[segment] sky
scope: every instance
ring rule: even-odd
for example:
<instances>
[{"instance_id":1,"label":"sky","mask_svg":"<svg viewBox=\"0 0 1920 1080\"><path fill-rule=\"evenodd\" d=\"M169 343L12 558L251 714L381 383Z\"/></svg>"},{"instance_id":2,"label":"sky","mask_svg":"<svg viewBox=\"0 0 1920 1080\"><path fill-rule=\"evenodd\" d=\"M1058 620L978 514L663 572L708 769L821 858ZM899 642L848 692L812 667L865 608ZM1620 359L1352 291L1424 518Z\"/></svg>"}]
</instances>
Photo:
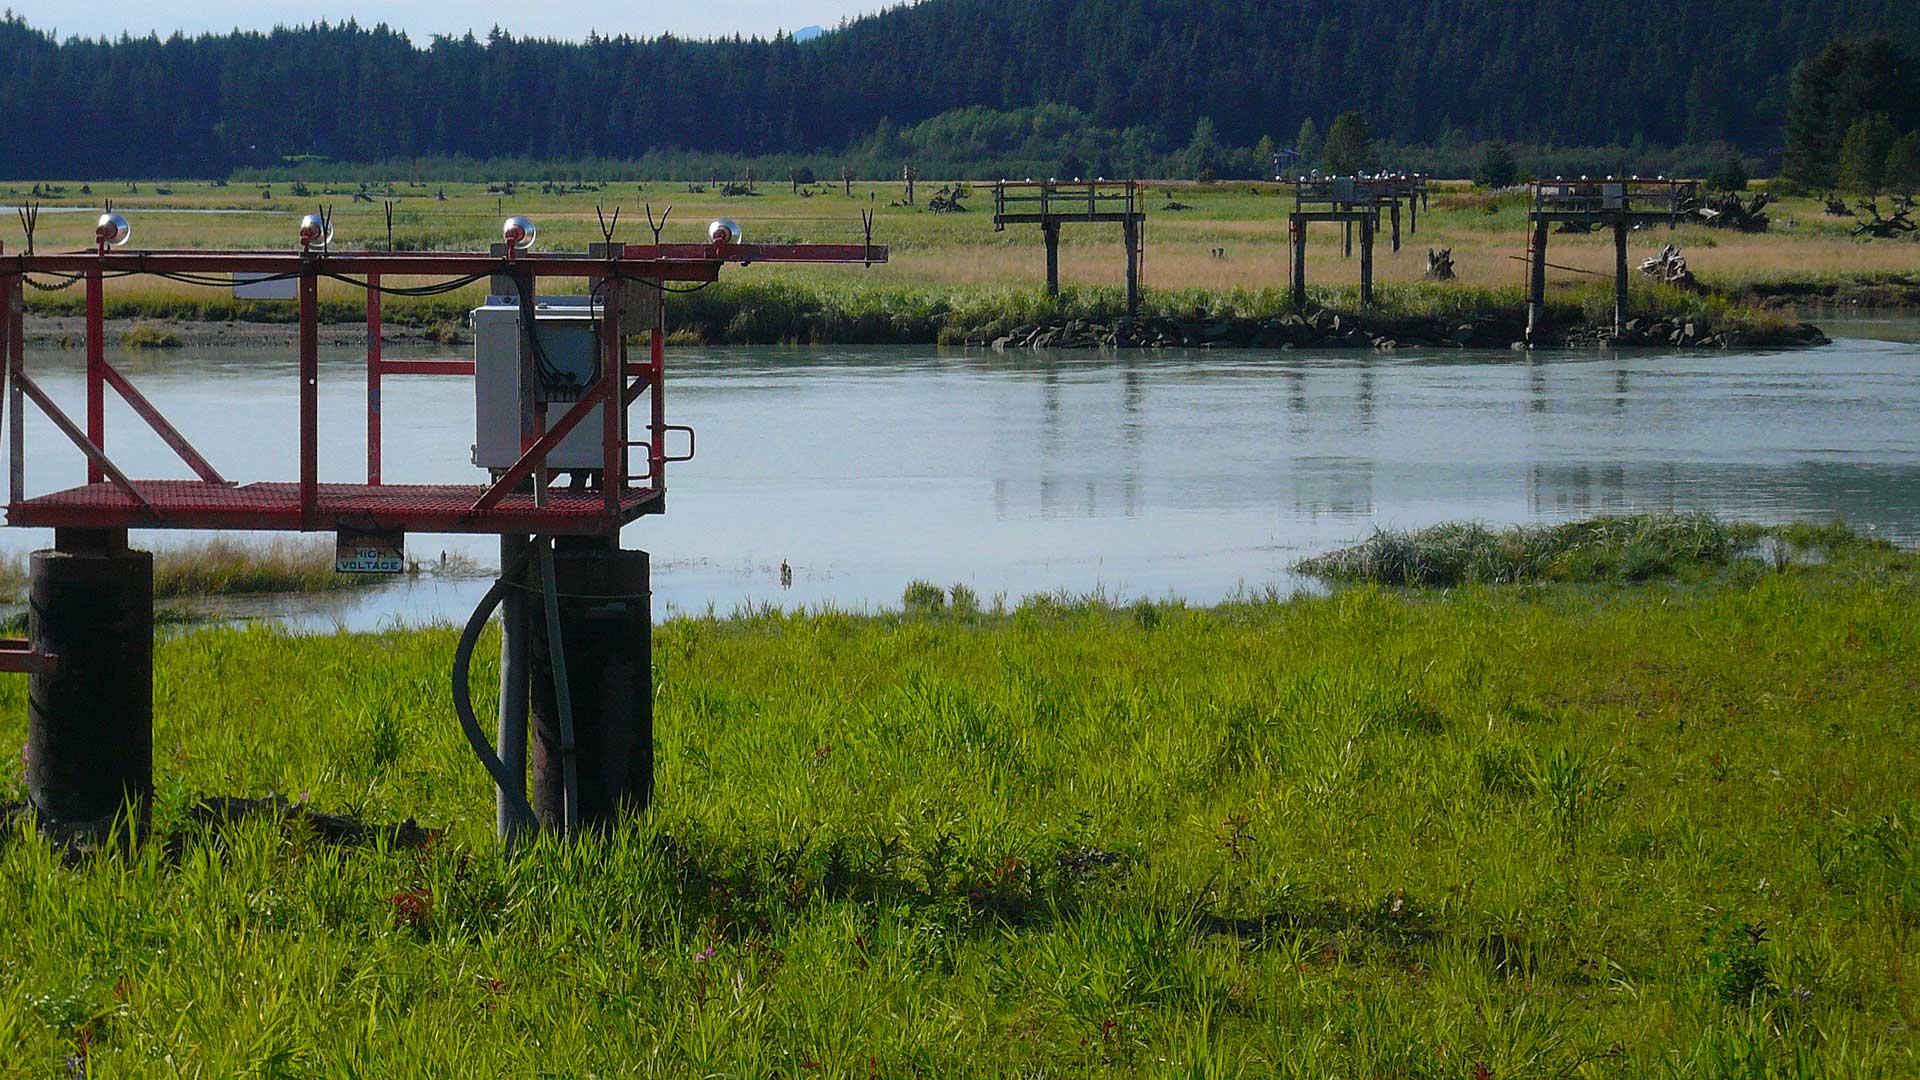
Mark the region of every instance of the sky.
<instances>
[{"instance_id":1,"label":"sky","mask_svg":"<svg viewBox=\"0 0 1920 1080\"><path fill-rule=\"evenodd\" d=\"M324 20L338 22L352 17L367 25L383 22L404 30L422 45L435 33L484 33L496 24L517 35L581 39L591 30L610 37L621 33L649 37L668 32L689 37L771 34L816 25L831 28L843 17L881 8L881 0L575 0L569 3L453 4L438 0L414 0L377 4L290 2L283 0L98 0L76 5L69 0L7 0L6 6L37 29L57 32L59 36L115 37L124 31L136 34L259 29Z\"/></svg>"}]
</instances>

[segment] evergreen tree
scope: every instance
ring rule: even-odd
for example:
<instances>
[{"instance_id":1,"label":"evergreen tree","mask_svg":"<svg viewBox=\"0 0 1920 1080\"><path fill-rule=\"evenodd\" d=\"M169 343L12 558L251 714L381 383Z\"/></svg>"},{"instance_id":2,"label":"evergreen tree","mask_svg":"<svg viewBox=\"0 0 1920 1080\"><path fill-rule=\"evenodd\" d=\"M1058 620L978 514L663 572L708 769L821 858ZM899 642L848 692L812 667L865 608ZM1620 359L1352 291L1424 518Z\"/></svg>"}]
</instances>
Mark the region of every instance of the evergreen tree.
<instances>
[{"instance_id":1,"label":"evergreen tree","mask_svg":"<svg viewBox=\"0 0 1920 1080\"><path fill-rule=\"evenodd\" d=\"M1736 148L1728 146L1720 161L1707 178L1707 184L1712 189L1729 192L1739 192L1747 190L1749 179L1745 164Z\"/></svg>"},{"instance_id":2,"label":"evergreen tree","mask_svg":"<svg viewBox=\"0 0 1920 1080\"><path fill-rule=\"evenodd\" d=\"M1278 175L1278 166L1276 161L1277 151L1275 142L1271 136L1263 134L1253 148L1252 156L1253 176L1265 179L1271 179Z\"/></svg>"},{"instance_id":3,"label":"evergreen tree","mask_svg":"<svg viewBox=\"0 0 1920 1080\"><path fill-rule=\"evenodd\" d=\"M1909 132L1895 142L1889 153L1882 177L1883 187L1910 198L1920 191L1920 130Z\"/></svg>"},{"instance_id":4,"label":"evergreen tree","mask_svg":"<svg viewBox=\"0 0 1920 1080\"><path fill-rule=\"evenodd\" d=\"M1848 128L1841 147L1838 170L1839 185L1844 191L1871 196L1878 195L1882 190L1886 167L1897 139L1893 126L1884 114L1875 114L1856 121Z\"/></svg>"},{"instance_id":5,"label":"evergreen tree","mask_svg":"<svg viewBox=\"0 0 1920 1080\"><path fill-rule=\"evenodd\" d=\"M1203 116L1196 122L1190 139L1183 154L1183 170L1186 177L1201 180L1211 180L1217 178L1222 162L1223 153L1217 137L1214 122L1210 117Z\"/></svg>"},{"instance_id":6,"label":"evergreen tree","mask_svg":"<svg viewBox=\"0 0 1920 1080\"><path fill-rule=\"evenodd\" d=\"M1358 110L1350 110L1340 114L1329 129L1323 154L1327 168L1332 174L1341 176L1358 174L1372 165L1374 158L1374 143L1365 117Z\"/></svg>"},{"instance_id":7,"label":"evergreen tree","mask_svg":"<svg viewBox=\"0 0 1920 1080\"><path fill-rule=\"evenodd\" d=\"M1320 161L1323 148L1322 137L1311 115L1303 120L1296 137L1294 148L1298 155L1297 166L1303 172L1310 172Z\"/></svg>"},{"instance_id":8,"label":"evergreen tree","mask_svg":"<svg viewBox=\"0 0 1920 1080\"><path fill-rule=\"evenodd\" d=\"M1879 163L1855 162L1855 174L1850 178L1840 175L1845 141L1856 123L1875 114L1887 114L1900 128L1920 123L1920 89L1909 62L1889 38L1880 37L1859 41L1837 40L1794 70L1786 119L1786 147L1782 175L1810 187L1852 186L1865 176L1878 175Z\"/></svg>"},{"instance_id":9,"label":"evergreen tree","mask_svg":"<svg viewBox=\"0 0 1920 1080\"><path fill-rule=\"evenodd\" d=\"M1510 148L1503 142L1488 143L1481 154L1473 178L1476 185L1491 189L1499 189L1513 186L1519 179L1518 167Z\"/></svg>"}]
</instances>

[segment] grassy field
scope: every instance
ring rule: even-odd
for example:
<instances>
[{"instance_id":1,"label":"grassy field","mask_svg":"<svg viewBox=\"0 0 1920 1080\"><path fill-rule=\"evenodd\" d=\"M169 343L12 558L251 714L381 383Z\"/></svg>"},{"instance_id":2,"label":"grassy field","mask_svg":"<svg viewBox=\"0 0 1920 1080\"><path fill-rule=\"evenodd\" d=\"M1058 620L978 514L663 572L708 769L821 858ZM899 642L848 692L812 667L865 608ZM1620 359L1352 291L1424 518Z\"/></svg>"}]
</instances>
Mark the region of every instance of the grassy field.
<instances>
[{"instance_id":1,"label":"grassy field","mask_svg":"<svg viewBox=\"0 0 1920 1080\"><path fill-rule=\"evenodd\" d=\"M158 843L67 864L43 843L17 834L0 849L0 1071L10 1075L513 1076L1908 1077L1920 1072L1920 735L1913 718L1920 673L1920 556L1856 544L1824 560L1752 561L1637 584L1468 586L1447 592L1350 588L1322 598L1251 598L1212 609L1040 599L1002 613L923 585L906 615L760 614L669 621L657 631L659 798L651 819L611 839L502 854L490 835L491 798L446 705L451 630L292 639L269 628L198 630L165 638L157 654ZM194 796L274 792L383 821L413 816L445 832L426 848L327 846L298 824L190 825ZM0 753L24 740L24 680L0 680Z\"/></svg>"},{"instance_id":2,"label":"grassy field","mask_svg":"<svg viewBox=\"0 0 1920 1080\"><path fill-rule=\"evenodd\" d=\"M1044 279L1044 257L1038 228L992 229L990 190L977 187L968 214L934 214L922 208L940 184L922 181L916 207L904 206L899 184L858 183L851 199L837 186L817 185L804 197L781 185L761 185L759 196L726 198L682 184L619 184L596 190L544 194L533 184L509 196L487 193L485 184L406 186L353 202L351 186L295 198L286 184L245 188L197 183L129 186L103 183L84 196L77 181L58 184L36 238L42 251L89 245L92 214L55 212L52 207L94 207L107 196L132 220L135 247L293 247L298 216L325 202L336 206L337 245L385 247L384 199L395 199L394 242L408 248L477 248L497 239L502 213L526 213L539 223L543 248L578 251L600 239L595 204L623 207L620 236L631 243L650 239L642 206L673 207L664 240L703 240L706 222L722 214L740 219L751 241L858 242L860 210L876 210L875 239L893 249L890 263L875 267L759 267L728 270L729 282L788 283L846 308L909 314L932 305L1006 304L1009 292L1028 296ZM1209 298L1244 309L1276 309L1284 302L1289 187L1242 183L1150 185L1145 274L1152 305L1168 312ZM1851 219L1829 217L1813 198L1791 198L1773 206L1774 231L1751 236L1693 226L1636 233L1629 254L1636 263L1674 242L1684 250L1696 275L1712 290L1732 295L1757 284L1871 279L1920 273L1920 244L1850 239ZM1474 193L1461 185L1443 185L1400 252L1378 251L1375 271L1390 310L1435 292L1458 292L1480 305L1517 303L1524 280L1525 198ZM1063 230L1062 278L1115 301L1124 273L1118 226L1083 226ZM120 315L228 318L236 308L223 291L149 282L109 289ZM1602 292L1613 261L1609 237L1554 236L1549 261L1591 273L1552 270L1554 287L1578 303ZM1307 276L1324 304L1350 306L1355 300L1356 264L1341 256L1337 229L1326 227L1313 232ZM390 319L430 322L455 317L481 297L478 289L424 304L389 300ZM1419 286L1427 247L1451 247L1460 277L1452 286ZM359 300L348 287L327 281L321 288L330 316L349 319ZM76 311L79 297L73 291L29 296L40 311ZM30 184L0 188L0 200L25 201ZM256 305L247 317L273 318L269 305Z\"/></svg>"}]
</instances>

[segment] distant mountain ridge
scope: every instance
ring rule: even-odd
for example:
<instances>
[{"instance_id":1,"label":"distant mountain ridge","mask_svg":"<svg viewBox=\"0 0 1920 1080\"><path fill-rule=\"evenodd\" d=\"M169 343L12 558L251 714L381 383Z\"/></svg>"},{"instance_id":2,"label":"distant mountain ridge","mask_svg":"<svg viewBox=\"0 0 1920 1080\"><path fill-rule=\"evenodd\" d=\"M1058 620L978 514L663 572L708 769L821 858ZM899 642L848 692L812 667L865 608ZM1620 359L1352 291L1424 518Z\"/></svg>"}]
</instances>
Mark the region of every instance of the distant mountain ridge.
<instances>
[{"instance_id":1,"label":"distant mountain ridge","mask_svg":"<svg viewBox=\"0 0 1920 1080\"><path fill-rule=\"evenodd\" d=\"M15 17L0 23L0 170L14 176L204 174L299 154L362 161L431 157L561 159L631 157L652 147L746 155L837 150L874 134L884 120L901 127L968 105L1005 110L1049 102L1074 106L1104 128L1135 129L1161 147L1184 145L1201 117L1212 119L1223 142L1246 147L1265 134L1287 142L1303 120L1361 108L1382 136L1403 144L1493 137L1565 145L1732 141L1753 150L1777 146L1792 66L1837 36L1882 32L1920 53L1920 5L1907 0L1279 0L926 0L865 17L806 41L593 38L583 44L518 39L502 32L417 43L398 33L353 23L203 36L57 42Z\"/></svg>"},{"instance_id":2,"label":"distant mountain ridge","mask_svg":"<svg viewBox=\"0 0 1920 1080\"><path fill-rule=\"evenodd\" d=\"M826 31L818 25L809 25L793 32L790 36L797 42L806 42L821 37Z\"/></svg>"}]
</instances>

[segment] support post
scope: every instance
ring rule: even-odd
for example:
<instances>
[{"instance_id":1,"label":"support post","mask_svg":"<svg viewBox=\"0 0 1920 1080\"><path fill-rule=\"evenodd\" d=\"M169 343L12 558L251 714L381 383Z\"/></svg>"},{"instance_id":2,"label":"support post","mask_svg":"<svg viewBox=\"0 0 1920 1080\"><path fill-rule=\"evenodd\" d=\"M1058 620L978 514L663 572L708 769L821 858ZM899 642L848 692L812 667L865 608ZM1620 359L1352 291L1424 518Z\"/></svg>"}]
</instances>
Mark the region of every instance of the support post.
<instances>
[{"instance_id":1,"label":"support post","mask_svg":"<svg viewBox=\"0 0 1920 1080\"><path fill-rule=\"evenodd\" d=\"M1059 293L1059 270L1058 266L1060 227L1057 222L1043 222L1042 226L1046 249L1047 294L1052 297L1057 297Z\"/></svg>"},{"instance_id":2,"label":"support post","mask_svg":"<svg viewBox=\"0 0 1920 1080\"><path fill-rule=\"evenodd\" d=\"M519 791L524 797L528 755L530 628L528 621L531 543L525 535L502 535L501 540L501 568L512 586L502 600L501 676L497 740L498 752L509 773L520 780ZM496 790L496 823L499 836L513 840L524 826L507 795Z\"/></svg>"},{"instance_id":3,"label":"support post","mask_svg":"<svg viewBox=\"0 0 1920 1080\"><path fill-rule=\"evenodd\" d=\"M1390 204L1389 214L1390 218L1392 252L1398 253L1401 248L1401 207L1397 199Z\"/></svg>"},{"instance_id":4,"label":"support post","mask_svg":"<svg viewBox=\"0 0 1920 1080\"><path fill-rule=\"evenodd\" d=\"M105 385L104 364L104 305L102 272L97 265L85 272L86 310L86 431L88 439L97 447L105 449L104 424ZM105 474L99 463L90 459L87 466L88 484L96 484L105 481Z\"/></svg>"},{"instance_id":5,"label":"support post","mask_svg":"<svg viewBox=\"0 0 1920 1080\"><path fill-rule=\"evenodd\" d=\"M599 344L602 353L599 378L607 387L602 407L602 460L601 481L603 509L611 528L616 529L625 481L625 345L623 299L624 287L617 285L605 291L601 321L602 339Z\"/></svg>"},{"instance_id":6,"label":"support post","mask_svg":"<svg viewBox=\"0 0 1920 1080\"><path fill-rule=\"evenodd\" d=\"M1306 274L1306 223L1299 213L1294 213L1290 219L1290 237L1292 244L1292 302L1295 309L1304 309L1307 301Z\"/></svg>"},{"instance_id":7,"label":"support post","mask_svg":"<svg viewBox=\"0 0 1920 1080\"><path fill-rule=\"evenodd\" d=\"M29 679L27 766L29 798L43 830L54 836L98 838L107 834L125 809L131 808L134 827L144 824L152 797L152 673L153 637L151 553L129 550L125 530L60 530L55 530L55 548L31 554L29 635L33 650L56 658L48 671L32 674Z\"/></svg>"},{"instance_id":8,"label":"support post","mask_svg":"<svg viewBox=\"0 0 1920 1080\"><path fill-rule=\"evenodd\" d=\"M383 334L381 276L377 270L367 273L366 305L367 335L367 483L371 486L381 485L382 401L382 338Z\"/></svg>"},{"instance_id":9,"label":"support post","mask_svg":"<svg viewBox=\"0 0 1920 1080\"><path fill-rule=\"evenodd\" d=\"M1615 299L1614 332L1616 337L1623 335L1628 317L1628 291L1629 281L1628 258L1628 223L1625 214L1616 216L1614 223L1615 263Z\"/></svg>"},{"instance_id":10,"label":"support post","mask_svg":"<svg viewBox=\"0 0 1920 1080\"><path fill-rule=\"evenodd\" d=\"M1343 258L1350 258L1353 254L1354 226L1351 218L1342 221L1343 233Z\"/></svg>"},{"instance_id":11,"label":"support post","mask_svg":"<svg viewBox=\"0 0 1920 1080\"><path fill-rule=\"evenodd\" d=\"M1536 343L1545 332L1546 318L1544 300L1546 281L1546 265L1548 238L1548 222L1543 218L1535 218L1530 252L1526 338L1529 343Z\"/></svg>"},{"instance_id":12,"label":"support post","mask_svg":"<svg viewBox=\"0 0 1920 1080\"><path fill-rule=\"evenodd\" d=\"M299 328L298 332L300 385L299 392L300 479L299 490L303 524L310 527L317 521L317 475L318 471L317 412L318 331L317 276L310 266L303 270L298 282Z\"/></svg>"},{"instance_id":13,"label":"support post","mask_svg":"<svg viewBox=\"0 0 1920 1080\"><path fill-rule=\"evenodd\" d=\"M6 350L7 380L6 379L9 471L9 503L18 503L24 500L24 389L19 378L24 372L24 345L23 336L24 314L23 274L13 274L6 279L5 316L8 328Z\"/></svg>"},{"instance_id":14,"label":"support post","mask_svg":"<svg viewBox=\"0 0 1920 1080\"><path fill-rule=\"evenodd\" d=\"M665 448L666 422L664 399L664 302L656 307L656 323L650 335L649 346L649 366L651 383L649 419L649 464L648 483L657 493L665 488L666 452Z\"/></svg>"},{"instance_id":15,"label":"support post","mask_svg":"<svg viewBox=\"0 0 1920 1080\"><path fill-rule=\"evenodd\" d=\"M1415 192L1409 196L1407 203L1409 222L1409 235L1417 235L1417 226L1419 207L1419 193Z\"/></svg>"},{"instance_id":16,"label":"support post","mask_svg":"<svg viewBox=\"0 0 1920 1080\"><path fill-rule=\"evenodd\" d=\"M573 722L578 791L577 820L582 828L606 831L624 814L643 812L650 802L653 776L650 575L648 553L606 548L604 538L582 538L574 543L564 540L554 556L562 641ZM561 729L553 676L555 665L544 620L533 619L531 666L533 805L544 826L555 827L564 820L565 796Z\"/></svg>"},{"instance_id":17,"label":"support post","mask_svg":"<svg viewBox=\"0 0 1920 1080\"><path fill-rule=\"evenodd\" d=\"M1374 219L1370 216L1362 218L1359 223L1360 241L1360 298L1362 307L1370 307L1373 302L1373 261L1375 234Z\"/></svg>"},{"instance_id":18,"label":"support post","mask_svg":"<svg viewBox=\"0 0 1920 1080\"><path fill-rule=\"evenodd\" d=\"M1140 304L1140 223L1136 218L1129 216L1123 221L1123 240L1126 250L1127 310L1130 316L1137 315Z\"/></svg>"}]
</instances>

